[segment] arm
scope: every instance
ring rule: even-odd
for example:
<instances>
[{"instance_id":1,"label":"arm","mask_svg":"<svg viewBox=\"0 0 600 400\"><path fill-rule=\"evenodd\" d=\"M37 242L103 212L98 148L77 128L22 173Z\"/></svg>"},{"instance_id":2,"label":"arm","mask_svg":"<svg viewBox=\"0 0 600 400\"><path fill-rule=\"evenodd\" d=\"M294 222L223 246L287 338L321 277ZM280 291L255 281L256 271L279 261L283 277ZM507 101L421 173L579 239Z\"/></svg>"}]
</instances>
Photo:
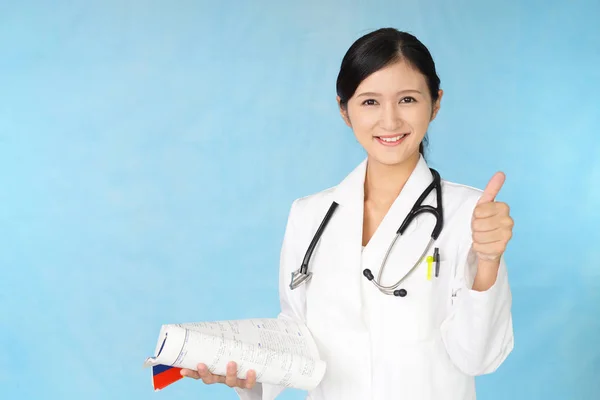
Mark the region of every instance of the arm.
<instances>
[{"instance_id":1,"label":"arm","mask_svg":"<svg viewBox=\"0 0 600 400\"><path fill-rule=\"evenodd\" d=\"M458 268L462 272L452 291L456 297L453 303L453 309L442 325L442 337L449 355L456 366L467 375L481 375L495 371L507 357L514 347L514 341L511 310L512 300L505 261L503 254L512 235L513 221L509 214L508 204L494 201L504 182L504 174L498 172L490 181L476 204L468 205L464 213L464 221L462 238L458 250Z\"/></svg>"},{"instance_id":2,"label":"arm","mask_svg":"<svg viewBox=\"0 0 600 400\"><path fill-rule=\"evenodd\" d=\"M285 318L300 321L304 321L304 299L300 288L292 293L289 286L292 271L299 267L301 260L299 254L299 249L297 235L297 205L298 199L292 205L289 213L281 250L280 255L279 280L280 312L277 318ZM234 388L241 400L271 400L276 398L286 387L281 386L257 383L252 389L248 389Z\"/></svg>"}]
</instances>

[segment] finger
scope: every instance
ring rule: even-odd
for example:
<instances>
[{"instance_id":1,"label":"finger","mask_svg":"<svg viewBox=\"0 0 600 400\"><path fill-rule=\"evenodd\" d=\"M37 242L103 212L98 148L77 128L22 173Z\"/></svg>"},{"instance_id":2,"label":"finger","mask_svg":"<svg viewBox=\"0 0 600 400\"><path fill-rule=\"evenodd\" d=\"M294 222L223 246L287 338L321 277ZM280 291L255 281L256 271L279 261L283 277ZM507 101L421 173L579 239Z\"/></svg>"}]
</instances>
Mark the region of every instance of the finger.
<instances>
[{"instance_id":1,"label":"finger","mask_svg":"<svg viewBox=\"0 0 600 400\"><path fill-rule=\"evenodd\" d=\"M501 172L497 172L490 180L487 185L484 191L477 204L481 204L491 202L493 202L503 185L505 181L505 174Z\"/></svg>"},{"instance_id":2,"label":"finger","mask_svg":"<svg viewBox=\"0 0 600 400\"><path fill-rule=\"evenodd\" d=\"M493 217L498 213L498 209L495 202L490 202L488 203L482 203L477 205L474 210L473 215L473 219L479 219Z\"/></svg>"},{"instance_id":3,"label":"finger","mask_svg":"<svg viewBox=\"0 0 600 400\"><path fill-rule=\"evenodd\" d=\"M198 364L197 369L199 376L200 379L206 384L212 384L216 382L215 376L209 371L206 365L201 363L202 364Z\"/></svg>"},{"instance_id":4,"label":"finger","mask_svg":"<svg viewBox=\"0 0 600 400\"><path fill-rule=\"evenodd\" d=\"M249 370L247 374L245 385L245 387L249 389L253 388L256 382L256 371L252 370Z\"/></svg>"},{"instance_id":5,"label":"finger","mask_svg":"<svg viewBox=\"0 0 600 400\"><path fill-rule=\"evenodd\" d=\"M487 232L492 231L498 228L497 223L495 218L474 218L471 225L472 232Z\"/></svg>"},{"instance_id":6,"label":"finger","mask_svg":"<svg viewBox=\"0 0 600 400\"><path fill-rule=\"evenodd\" d=\"M183 377L187 377L195 379L200 379L200 377L197 371L189 369L184 369L186 368L182 369L181 369L180 373Z\"/></svg>"},{"instance_id":7,"label":"finger","mask_svg":"<svg viewBox=\"0 0 600 400\"><path fill-rule=\"evenodd\" d=\"M227 369L225 381L225 384L231 387L233 387L237 386L238 381L237 374L237 366L235 362L229 362L227 365Z\"/></svg>"},{"instance_id":8,"label":"finger","mask_svg":"<svg viewBox=\"0 0 600 400\"><path fill-rule=\"evenodd\" d=\"M473 232L487 232L492 231L498 229L505 228L512 229L514 225L513 219L509 215L501 216L495 215L495 216L483 218L473 218L471 226Z\"/></svg>"},{"instance_id":9,"label":"finger","mask_svg":"<svg viewBox=\"0 0 600 400\"><path fill-rule=\"evenodd\" d=\"M511 235L511 231L503 229L496 229L496 230L484 232L473 232L473 242L480 244L486 244L498 242L506 242L510 239Z\"/></svg>"},{"instance_id":10,"label":"finger","mask_svg":"<svg viewBox=\"0 0 600 400\"><path fill-rule=\"evenodd\" d=\"M491 260L499 257L505 251L506 247L506 243L502 241L492 243L484 244L473 242L472 247L473 251L475 251L480 258Z\"/></svg>"},{"instance_id":11,"label":"finger","mask_svg":"<svg viewBox=\"0 0 600 400\"><path fill-rule=\"evenodd\" d=\"M510 215L510 209L508 204L501 202L490 202L486 203L483 203L476 206L473 213L473 219L480 218L488 218L497 215Z\"/></svg>"}]
</instances>

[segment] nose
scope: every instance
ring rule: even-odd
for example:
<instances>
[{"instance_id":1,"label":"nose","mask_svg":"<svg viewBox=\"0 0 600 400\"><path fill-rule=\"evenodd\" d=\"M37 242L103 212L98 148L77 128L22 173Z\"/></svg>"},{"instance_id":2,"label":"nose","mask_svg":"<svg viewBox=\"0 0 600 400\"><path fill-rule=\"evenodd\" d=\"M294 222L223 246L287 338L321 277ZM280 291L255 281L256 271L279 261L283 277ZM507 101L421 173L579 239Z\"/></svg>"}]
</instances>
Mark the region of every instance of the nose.
<instances>
[{"instance_id":1,"label":"nose","mask_svg":"<svg viewBox=\"0 0 600 400\"><path fill-rule=\"evenodd\" d=\"M381 127L385 130L393 132L397 131L402 124L403 123L400 112L397 107L393 104L386 104L382 109L382 114L380 120Z\"/></svg>"}]
</instances>

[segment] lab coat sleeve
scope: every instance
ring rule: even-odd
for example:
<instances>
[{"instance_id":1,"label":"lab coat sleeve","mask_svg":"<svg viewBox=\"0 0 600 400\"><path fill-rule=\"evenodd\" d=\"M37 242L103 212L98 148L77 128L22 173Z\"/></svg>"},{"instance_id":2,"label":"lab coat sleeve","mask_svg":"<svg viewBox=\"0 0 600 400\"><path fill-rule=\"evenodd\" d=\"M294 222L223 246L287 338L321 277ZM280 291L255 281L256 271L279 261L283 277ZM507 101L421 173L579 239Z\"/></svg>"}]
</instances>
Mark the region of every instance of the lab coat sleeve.
<instances>
[{"instance_id":1,"label":"lab coat sleeve","mask_svg":"<svg viewBox=\"0 0 600 400\"><path fill-rule=\"evenodd\" d=\"M452 293L453 297L450 313L443 323L441 329L442 338L448 354L454 364L465 374L475 376L492 373L502 364L514 347L513 327L511 314L512 298L504 256L502 256L496 280L493 286L485 291L479 292L471 289L477 269L477 257L471 248L471 235L469 227L468 236L459 250L457 279L453 282Z\"/></svg>"},{"instance_id":2,"label":"lab coat sleeve","mask_svg":"<svg viewBox=\"0 0 600 400\"><path fill-rule=\"evenodd\" d=\"M304 302L299 289L292 296L289 286L292 271L299 267L301 260L299 255L301 250L297 239L298 204L299 200L295 200L292 205L289 214L280 254L279 281L280 312L277 318L288 319L304 322ZM248 389L234 388L241 400L273 400L286 388L283 386L257 383L252 389Z\"/></svg>"}]
</instances>

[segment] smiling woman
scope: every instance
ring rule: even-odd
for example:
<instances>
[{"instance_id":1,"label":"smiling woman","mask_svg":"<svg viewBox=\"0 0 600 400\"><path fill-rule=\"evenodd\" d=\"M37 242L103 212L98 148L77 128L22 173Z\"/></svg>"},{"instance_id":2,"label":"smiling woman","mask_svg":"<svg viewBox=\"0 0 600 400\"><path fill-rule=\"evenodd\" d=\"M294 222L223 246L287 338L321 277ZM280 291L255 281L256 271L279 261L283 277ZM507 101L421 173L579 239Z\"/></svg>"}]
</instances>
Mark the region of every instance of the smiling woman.
<instances>
[{"instance_id":1,"label":"smiling woman","mask_svg":"<svg viewBox=\"0 0 600 400\"><path fill-rule=\"evenodd\" d=\"M506 204L494 201L505 180L503 172L495 174L483 192L441 179L439 173L429 168L424 157L427 130L440 108L442 93L432 57L424 45L411 34L387 28L367 34L352 45L343 59L337 83L337 100L342 117L366 152L367 158L337 186L293 201L281 252L280 275L281 318L291 319L307 325L327 366L324 378L310 394L311 399L354 399L475 400L474 376L493 372L504 362L513 347L511 296L503 254L512 235L513 222ZM183 370L181 374L211 383L221 382L235 388L242 399L274 399L284 387L260 383L255 371L244 369L239 372L233 359L225 376L213 375L206 365L198 365L197 370Z\"/></svg>"},{"instance_id":2,"label":"smiling woman","mask_svg":"<svg viewBox=\"0 0 600 400\"><path fill-rule=\"evenodd\" d=\"M411 143L419 145L419 152L424 155L427 142L426 129L438 112L443 92L439 89L440 83L431 54L425 46L413 35L390 28L384 28L363 36L351 46L343 59L337 82L338 103L344 119L348 125L352 127L357 138L371 156L386 163L385 152L378 157L378 147L373 145L374 139L383 144L398 145L404 135L412 134ZM393 159L386 162L393 163Z\"/></svg>"},{"instance_id":3,"label":"smiling woman","mask_svg":"<svg viewBox=\"0 0 600 400\"><path fill-rule=\"evenodd\" d=\"M363 246L367 243L402 188L392 184L393 191L376 193L372 184L386 175L396 182L406 181L420 158L425 156L425 146L427 142L427 129L439 110L443 93L431 54L425 46L413 35L390 28L384 28L363 36L352 45L343 59L337 82L337 99L342 117L347 125L351 127L358 141L368 154L369 160L366 176L365 193L365 215L363 227ZM401 169L388 167L404 163L408 168Z\"/></svg>"}]
</instances>

